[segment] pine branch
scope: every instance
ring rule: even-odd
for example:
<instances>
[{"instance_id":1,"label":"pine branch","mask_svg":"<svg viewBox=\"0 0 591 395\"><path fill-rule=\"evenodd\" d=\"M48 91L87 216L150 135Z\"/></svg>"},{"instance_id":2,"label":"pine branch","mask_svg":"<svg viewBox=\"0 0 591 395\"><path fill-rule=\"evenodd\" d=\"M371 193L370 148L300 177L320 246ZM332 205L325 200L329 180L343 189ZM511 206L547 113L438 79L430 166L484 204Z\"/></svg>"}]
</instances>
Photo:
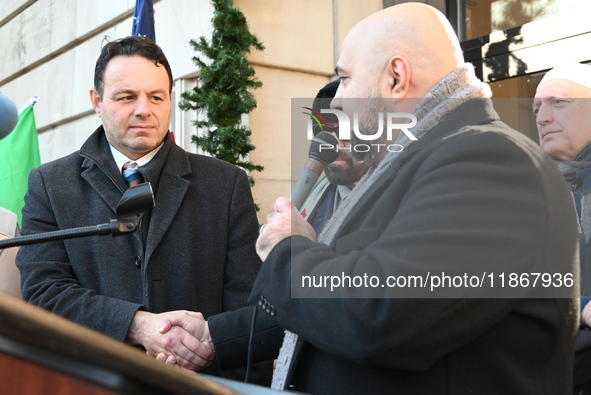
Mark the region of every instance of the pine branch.
<instances>
[{"instance_id":1,"label":"pine branch","mask_svg":"<svg viewBox=\"0 0 591 395\"><path fill-rule=\"evenodd\" d=\"M190 40L190 45L197 54L191 59L201 72L201 84L189 91L182 92L179 108L184 111L204 111L207 115L207 120L194 121L193 124L198 128L207 130L206 136L193 136L192 141L206 152L215 157L244 168L247 172L262 171L264 167L245 159L255 148L250 141L251 132L247 127L240 125L241 115L250 113L256 106L256 100L251 91L261 87L262 83L256 78L255 70L248 64L247 56L253 48L260 51L264 50L264 45L249 30L246 19L241 10L233 7L231 0L210 0L215 10L212 20L213 30L210 42L203 36L196 40ZM249 173L249 182L254 186L254 180Z\"/></svg>"}]
</instances>

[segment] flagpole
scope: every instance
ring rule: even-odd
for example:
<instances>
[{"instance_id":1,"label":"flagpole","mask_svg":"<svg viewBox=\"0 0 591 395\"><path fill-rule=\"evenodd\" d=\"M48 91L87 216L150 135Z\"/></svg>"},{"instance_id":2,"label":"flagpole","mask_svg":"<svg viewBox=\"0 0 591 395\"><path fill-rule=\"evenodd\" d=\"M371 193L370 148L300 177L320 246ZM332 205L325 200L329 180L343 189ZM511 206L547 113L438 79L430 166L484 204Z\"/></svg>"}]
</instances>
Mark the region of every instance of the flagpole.
<instances>
[{"instance_id":1,"label":"flagpole","mask_svg":"<svg viewBox=\"0 0 591 395\"><path fill-rule=\"evenodd\" d=\"M29 107L34 106L38 100L38 96L34 96L28 100L23 107L19 110L19 114L23 111Z\"/></svg>"}]
</instances>

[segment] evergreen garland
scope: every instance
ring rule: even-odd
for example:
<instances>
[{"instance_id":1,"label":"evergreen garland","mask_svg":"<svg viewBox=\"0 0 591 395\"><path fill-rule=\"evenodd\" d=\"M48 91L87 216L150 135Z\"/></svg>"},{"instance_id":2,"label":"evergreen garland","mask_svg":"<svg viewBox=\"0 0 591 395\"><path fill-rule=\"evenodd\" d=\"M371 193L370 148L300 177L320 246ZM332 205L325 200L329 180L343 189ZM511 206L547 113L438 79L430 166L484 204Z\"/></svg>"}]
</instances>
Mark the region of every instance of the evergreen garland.
<instances>
[{"instance_id":1,"label":"evergreen garland","mask_svg":"<svg viewBox=\"0 0 591 395\"><path fill-rule=\"evenodd\" d=\"M240 125L241 114L247 114L256 107L256 100L250 90L261 87L262 83L256 79L254 70L248 63L246 55L252 47L258 50L264 50L263 44L249 31L246 19L240 9L234 8L231 0L210 0L214 8L212 39L210 44L202 35L198 41L191 40L190 44L196 52L203 54L210 61L205 61L197 55L191 59L200 68L202 85L181 93L182 100L179 104L180 109L186 111L190 110L205 111L208 119L204 121L193 121L196 128L204 128L208 130L205 137L192 136L192 141L212 156L244 168L249 172L263 170L263 166L245 160L247 154L256 148L250 143L251 129ZM254 186L254 179L249 175L250 184Z\"/></svg>"}]
</instances>

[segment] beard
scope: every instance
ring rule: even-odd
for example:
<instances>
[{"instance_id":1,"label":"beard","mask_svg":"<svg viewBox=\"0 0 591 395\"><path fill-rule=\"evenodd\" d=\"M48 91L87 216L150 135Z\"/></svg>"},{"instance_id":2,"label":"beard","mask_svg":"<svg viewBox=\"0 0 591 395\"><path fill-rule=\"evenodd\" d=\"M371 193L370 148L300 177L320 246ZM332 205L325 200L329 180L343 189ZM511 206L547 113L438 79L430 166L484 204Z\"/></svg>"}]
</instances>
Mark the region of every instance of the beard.
<instances>
[{"instance_id":1,"label":"beard","mask_svg":"<svg viewBox=\"0 0 591 395\"><path fill-rule=\"evenodd\" d=\"M355 133L351 133L350 142L352 158L356 160L364 163L368 166L372 166L376 165L381 153L386 149L385 144L387 141L387 133L383 132L378 139L369 141L359 139ZM367 101L367 105L364 111L359 114L358 128L360 133L364 135L371 135L376 133L379 128L379 113L387 113L388 109L383 102L380 95L377 87L374 87L369 99ZM361 152L354 149L357 144L364 147L369 145L368 151ZM376 145L381 144L381 146Z\"/></svg>"},{"instance_id":2,"label":"beard","mask_svg":"<svg viewBox=\"0 0 591 395\"><path fill-rule=\"evenodd\" d=\"M358 182L368 169L370 167L363 162L355 161L347 151L341 150L340 153L340 159L344 159L346 166L342 162L329 164L325 169L325 173L327 178L331 184L351 186Z\"/></svg>"}]
</instances>

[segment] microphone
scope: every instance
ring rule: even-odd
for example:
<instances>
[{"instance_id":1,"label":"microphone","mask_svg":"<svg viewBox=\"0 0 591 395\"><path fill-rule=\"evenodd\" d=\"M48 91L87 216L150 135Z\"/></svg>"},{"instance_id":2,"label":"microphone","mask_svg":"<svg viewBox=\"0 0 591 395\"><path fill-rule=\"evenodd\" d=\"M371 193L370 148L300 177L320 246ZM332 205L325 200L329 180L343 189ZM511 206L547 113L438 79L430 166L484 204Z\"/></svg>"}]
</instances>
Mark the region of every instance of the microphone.
<instances>
[{"instance_id":1,"label":"microphone","mask_svg":"<svg viewBox=\"0 0 591 395\"><path fill-rule=\"evenodd\" d=\"M0 250L11 247L60 240L89 236L104 235L111 234L113 237L136 231L140 220L146 211L155 206L155 202L152 188L150 182L146 182L128 188L120 200L116 208L118 219L111 219L109 223L83 227L67 229L21 236L9 239L0 240Z\"/></svg>"},{"instance_id":2,"label":"microphone","mask_svg":"<svg viewBox=\"0 0 591 395\"><path fill-rule=\"evenodd\" d=\"M16 125L18 121L18 111L15 105L6 95L0 94L0 140L7 136L13 130Z\"/></svg>"},{"instance_id":3,"label":"microphone","mask_svg":"<svg viewBox=\"0 0 591 395\"><path fill-rule=\"evenodd\" d=\"M317 181L325 166L331 163L339 157L338 146L339 148L339 141L333 134L323 131L314 137L310 145L308 159L304 168L295 186L290 200L299 210Z\"/></svg>"}]
</instances>

